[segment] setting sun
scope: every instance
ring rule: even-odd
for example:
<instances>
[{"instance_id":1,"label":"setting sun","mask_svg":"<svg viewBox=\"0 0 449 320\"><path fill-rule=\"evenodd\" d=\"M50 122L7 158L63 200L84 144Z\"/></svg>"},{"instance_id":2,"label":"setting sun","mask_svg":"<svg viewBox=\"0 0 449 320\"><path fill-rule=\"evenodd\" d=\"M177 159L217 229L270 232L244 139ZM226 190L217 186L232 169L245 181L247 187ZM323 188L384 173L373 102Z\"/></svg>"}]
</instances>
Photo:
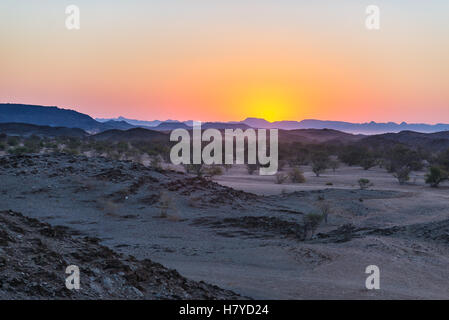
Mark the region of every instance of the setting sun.
<instances>
[{"instance_id":1,"label":"setting sun","mask_svg":"<svg viewBox=\"0 0 449 320\"><path fill-rule=\"evenodd\" d=\"M238 96L238 102L235 104L237 108L244 108L247 112L248 116L253 117L263 118L269 121L275 121L288 119L293 117L298 114L298 110L301 106L302 102L295 98L293 94L284 88L273 86L260 86L250 89Z\"/></svg>"}]
</instances>

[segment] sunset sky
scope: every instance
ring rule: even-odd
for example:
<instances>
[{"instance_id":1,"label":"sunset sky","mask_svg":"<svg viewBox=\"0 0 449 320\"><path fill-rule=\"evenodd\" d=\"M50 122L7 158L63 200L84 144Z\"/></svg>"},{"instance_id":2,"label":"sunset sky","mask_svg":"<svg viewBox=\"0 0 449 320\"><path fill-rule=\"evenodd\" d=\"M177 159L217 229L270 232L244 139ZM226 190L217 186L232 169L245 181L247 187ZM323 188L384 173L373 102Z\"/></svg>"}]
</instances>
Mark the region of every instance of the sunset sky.
<instances>
[{"instance_id":1,"label":"sunset sky","mask_svg":"<svg viewBox=\"0 0 449 320\"><path fill-rule=\"evenodd\" d=\"M58 106L77 110L95 117L124 117L144 120L167 119L214 121L242 120L247 117L263 117L269 120L300 120L308 118L359 122L374 121L449 123L449 0L414 1L390 0L386 1L326 0L305 1L297 0L164 0L152 1L124 0L109 1L97 0L73 1L53 0L28 1L22 0L0 0L0 103L8 102ZM381 28L378 32L365 29L365 7L374 4L381 8ZM81 30L67 30L65 26L65 7L70 4L78 5L81 11Z\"/></svg>"}]
</instances>

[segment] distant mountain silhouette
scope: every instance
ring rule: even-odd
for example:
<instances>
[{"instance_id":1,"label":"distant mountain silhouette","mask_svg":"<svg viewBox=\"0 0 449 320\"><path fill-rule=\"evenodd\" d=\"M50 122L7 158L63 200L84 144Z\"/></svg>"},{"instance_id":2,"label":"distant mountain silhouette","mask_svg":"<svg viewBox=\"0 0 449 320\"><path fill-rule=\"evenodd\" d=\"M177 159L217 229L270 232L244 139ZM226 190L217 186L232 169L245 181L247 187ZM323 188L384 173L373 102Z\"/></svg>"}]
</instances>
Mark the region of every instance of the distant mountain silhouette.
<instances>
[{"instance_id":1,"label":"distant mountain silhouette","mask_svg":"<svg viewBox=\"0 0 449 320\"><path fill-rule=\"evenodd\" d=\"M124 141L132 142L139 141L169 141L169 135L164 133L148 129L142 128L134 128L124 131L115 129L102 132L91 136L90 138L95 140L102 141L109 141L113 142Z\"/></svg>"},{"instance_id":2,"label":"distant mountain silhouette","mask_svg":"<svg viewBox=\"0 0 449 320\"><path fill-rule=\"evenodd\" d=\"M246 124L240 123L233 123L215 122L205 122L207 123L202 123L201 126L202 129L221 129L219 130L226 129L240 129L245 130L251 128L253 128L252 127Z\"/></svg>"},{"instance_id":3,"label":"distant mountain silhouette","mask_svg":"<svg viewBox=\"0 0 449 320\"><path fill-rule=\"evenodd\" d=\"M111 119L101 119L95 120L88 115L71 110L54 107L49 107L33 105L13 104L0 104L0 123L24 123L45 126L57 127L78 128L82 129L90 133L96 133L108 130L115 129L126 130L138 127L148 128L159 131L170 131L174 129L181 128L189 130L193 124L192 120L181 122L177 120L168 120L163 122L158 120L150 121L128 119L123 117ZM399 124L394 122L382 123L371 122L367 123L356 123L337 121L326 121L310 119L299 121L282 121L270 122L264 119L256 118L248 118L242 121L222 122L207 122L202 124L203 129L213 128L220 129L232 129L239 128L243 129L254 128L261 128L270 129L274 128L286 130L311 129L330 129L348 133L361 134L368 134L397 133L403 131L412 131L426 133L440 132L449 130L449 124L410 124L403 122Z\"/></svg>"},{"instance_id":4,"label":"distant mountain silhouette","mask_svg":"<svg viewBox=\"0 0 449 320\"><path fill-rule=\"evenodd\" d=\"M111 121L123 121L129 124L140 127L154 127L165 121L156 120L152 121L139 120L135 119L130 119L120 116L116 118L96 118L95 120L99 122L104 123Z\"/></svg>"},{"instance_id":5,"label":"distant mountain silhouette","mask_svg":"<svg viewBox=\"0 0 449 320\"><path fill-rule=\"evenodd\" d=\"M136 127L152 128L157 126L162 123L181 123L181 121L168 119L164 121L158 120L147 121L145 120L131 119L120 116L116 118L95 118L95 120L104 123L112 120L113 121L123 121ZM192 120L182 122L190 126L191 126Z\"/></svg>"},{"instance_id":6,"label":"distant mountain silhouette","mask_svg":"<svg viewBox=\"0 0 449 320\"><path fill-rule=\"evenodd\" d=\"M350 133L375 134L391 132L398 132L406 130L428 133L449 130L449 124L438 124L434 125L424 124L408 124L404 122L398 124L393 122L383 123L370 122L368 123L354 123L338 121L327 121L308 119L300 121L283 121L269 122L263 119L253 118L247 118L241 122L256 128L264 128L268 129L275 128L287 130L302 129L332 129Z\"/></svg>"},{"instance_id":7,"label":"distant mountain silhouette","mask_svg":"<svg viewBox=\"0 0 449 320\"><path fill-rule=\"evenodd\" d=\"M251 127L245 124L241 123L237 123L215 122L205 122L201 124L201 130L212 129L217 129L221 130L226 129L240 129L245 130L251 128ZM164 122L155 127L151 128L154 130L163 131L170 131L175 129L179 129L192 130L193 123L190 120L186 122L192 125L188 125L184 122Z\"/></svg>"},{"instance_id":8,"label":"distant mountain silhouette","mask_svg":"<svg viewBox=\"0 0 449 320\"><path fill-rule=\"evenodd\" d=\"M181 122L164 122L152 128L152 130L163 131L169 131L177 129L184 129L188 130L192 128L190 127L185 124Z\"/></svg>"},{"instance_id":9,"label":"distant mountain silhouette","mask_svg":"<svg viewBox=\"0 0 449 320\"><path fill-rule=\"evenodd\" d=\"M449 148L449 131L430 133L422 133L411 131L402 131L398 133L390 133L368 136L360 140L362 144L375 147L386 147L401 144L413 148L420 148L431 151L442 151Z\"/></svg>"},{"instance_id":10,"label":"distant mountain silhouette","mask_svg":"<svg viewBox=\"0 0 449 320\"><path fill-rule=\"evenodd\" d=\"M279 129L279 142L300 142L306 144L310 144L329 143L334 142L340 144L346 144L359 141L365 137L364 135L356 135L335 130L331 129L307 129L285 130Z\"/></svg>"},{"instance_id":11,"label":"distant mountain silhouette","mask_svg":"<svg viewBox=\"0 0 449 320\"><path fill-rule=\"evenodd\" d=\"M67 137L83 138L88 136L88 133L81 129L77 128L55 127L45 126L41 126L29 124L19 123L0 123L0 133L4 133L8 135L25 136L29 136L34 135L42 137L58 137L62 136Z\"/></svg>"},{"instance_id":12,"label":"distant mountain silhouette","mask_svg":"<svg viewBox=\"0 0 449 320\"><path fill-rule=\"evenodd\" d=\"M77 112L73 110L63 109L56 107L50 107L33 105L13 104L0 104L0 123L24 123L45 126L57 127L78 128L91 132L98 132L113 129L127 129L135 127L122 121L110 121L103 123L97 121L85 114Z\"/></svg>"}]
</instances>

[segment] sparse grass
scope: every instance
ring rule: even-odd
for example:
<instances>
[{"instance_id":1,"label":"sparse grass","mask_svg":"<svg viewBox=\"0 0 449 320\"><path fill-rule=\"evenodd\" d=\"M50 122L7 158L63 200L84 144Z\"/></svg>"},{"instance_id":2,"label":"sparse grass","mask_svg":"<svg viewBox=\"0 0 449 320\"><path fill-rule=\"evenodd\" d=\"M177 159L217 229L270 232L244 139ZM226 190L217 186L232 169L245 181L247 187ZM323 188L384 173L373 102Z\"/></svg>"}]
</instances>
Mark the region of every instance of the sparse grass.
<instances>
[{"instance_id":1,"label":"sparse grass","mask_svg":"<svg viewBox=\"0 0 449 320\"><path fill-rule=\"evenodd\" d=\"M329 222L328 221L328 217L332 210L331 207L330 203L326 201L320 201L320 204L319 202L318 207L325 223Z\"/></svg>"},{"instance_id":2,"label":"sparse grass","mask_svg":"<svg viewBox=\"0 0 449 320\"><path fill-rule=\"evenodd\" d=\"M303 218L303 220L306 237L309 232L311 233L311 238L313 238L314 234L318 227L320 225L324 218L322 214L318 213L307 213Z\"/></svg>"}]
</instances>

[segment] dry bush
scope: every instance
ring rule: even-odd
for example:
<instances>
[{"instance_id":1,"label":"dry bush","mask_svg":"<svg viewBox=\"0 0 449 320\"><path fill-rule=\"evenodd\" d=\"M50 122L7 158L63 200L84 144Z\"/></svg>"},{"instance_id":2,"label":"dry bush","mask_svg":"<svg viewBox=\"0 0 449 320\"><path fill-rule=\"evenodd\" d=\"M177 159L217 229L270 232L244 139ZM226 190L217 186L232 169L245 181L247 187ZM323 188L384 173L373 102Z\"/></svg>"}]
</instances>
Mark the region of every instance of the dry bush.
<instances>
[{"instance_id":1,"label":"dry bush","mask_svg":"<svg viewBox=\"0 0 449 320\"><path fill-rule=\"evenodd\" d=\"M288 175L280 172L278 172L275 176L276 185L277 184L282 184L287 181L288 177Z\"/></svg>"},{"instance_id":2,"label":"dry bush","mask_svg":"<svg viewBox=\"0 0 449 320\"><path fill-rule=\"evenodd\" d=\"M215 176L221 175L223 174L223 170L221 166L213 165L208 167L204 170L206 175L210 176L212 179Z\"/></svg>"},{"instance_id":3,"label":"dry bush","mask_svg":"<svg viewBox=\"0 0 449 320\"><path fill-rule=\"evenodd\" d=\"M194 174L199 177L201 177L204 173L204 165L202 164L183 164L183 166L185 170L185 172L190 174Z\"/></svg>"},{"instance_id":4,"label":"dry bush","mask_svg":"<svg viewBox=\"0 0 449 320\"><path fill-rule=\"evenodd\" d=\"M409 175L411 171L411 169L407 166L405 166L395 171L393 175L395 177L398 179L399 184L403 185L404 184L411 179Z\"/></svg>"},{"instance_id":5,"label":"dry bush","mask_svg":"<svg viewBox=\"0 0 449 320\"><path fill-rule=\"evenodd\" d=\"M290 179L292 183L302 183L306 182L306 180L302 171L298 168L293 168L288 174Z\"/></svg>"},{"instance_id":6,"label":"dry bush","mask_svg":"<svg viewBox=\"0 0 449 320\"><path fill-rule=\"evenodd\" d=\"M150 161L150 167L156 169L162 169L162 157L159 155L155 155L157 156L152 157Z\"/></svg>"}]
</instances>

